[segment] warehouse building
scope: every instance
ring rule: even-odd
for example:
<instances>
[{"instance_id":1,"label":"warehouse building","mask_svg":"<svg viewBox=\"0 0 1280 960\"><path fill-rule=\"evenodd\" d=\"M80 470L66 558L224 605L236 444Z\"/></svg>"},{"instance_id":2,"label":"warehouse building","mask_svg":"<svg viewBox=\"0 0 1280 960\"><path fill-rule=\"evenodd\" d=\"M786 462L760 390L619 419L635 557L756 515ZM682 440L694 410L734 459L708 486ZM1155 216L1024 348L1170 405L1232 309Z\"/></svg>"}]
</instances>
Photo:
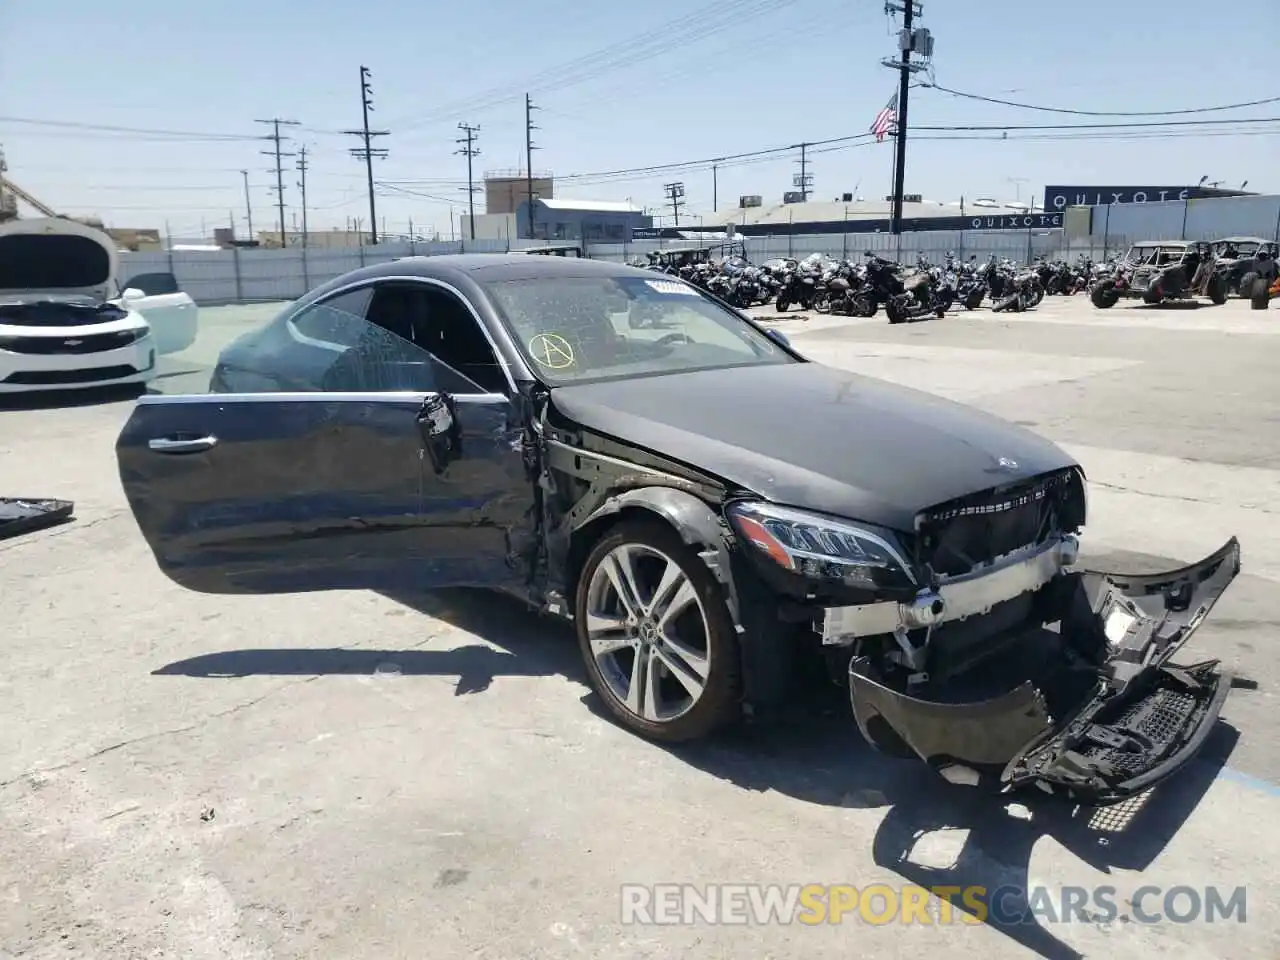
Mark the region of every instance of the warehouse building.
<instances>
[{"instance_id":1,"label":"warehouse building","mask_svg":"<svg viewBox=\"0 0 1280 960\"><path fill-rule=\"evenodd\" d=\"M782 203L766 205L759 196L743 196L735 209L699 217L693 224L682 223L679 228L665 228L659 233L730 232L744 236L764 236L890 232L893 205L889 198L871 201L847 194L834 201L797 201L786 199ZM1062 212L1033 209L1031 205L977 198L952 202L928 201L917 195L907 195L903 201L903 231L946 230L1054 229L1062 227Z\"/></svg>"},{"instance_id":2,"label":"warehouse building","mask_svg":"<svg viewBox=\"0 0 1280 960\"><path fill-rule=\"evenodd\" d=\"M540 199L535 197L532 210L532 236L551 241L607 242L627 242L637 233L653 226L653 219L640 207L628 201L604 201L569 199ZM530 236L530 208L527 201L520 206L517 213L520 236Z\"/></svg>"}]
</instances>

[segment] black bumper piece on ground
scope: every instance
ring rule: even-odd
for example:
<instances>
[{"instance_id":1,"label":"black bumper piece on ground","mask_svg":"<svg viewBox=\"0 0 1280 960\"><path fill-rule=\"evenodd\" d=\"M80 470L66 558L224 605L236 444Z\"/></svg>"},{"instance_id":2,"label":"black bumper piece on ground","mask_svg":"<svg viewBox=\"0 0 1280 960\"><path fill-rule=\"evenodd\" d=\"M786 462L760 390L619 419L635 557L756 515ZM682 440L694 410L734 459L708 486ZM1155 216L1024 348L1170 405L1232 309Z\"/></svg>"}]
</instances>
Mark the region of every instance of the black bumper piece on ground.
<instances>
[{"instance_id":1,"label":"black bumper piece on ground","mask_svg":"<svg viewBox=\"0 0 1280 960\"><path fill-rule=\"evenodd\" d=\"M72 518L75 505L69 501L49 499L19 498L0 498L0 540L63 523Z\"/></svg>"},{"instance_id":2,"label":"black bumper piece on ground","mask_svg":"<svg viewBox=\"0 0 1280 960\"><path fill-rule=\"evenodd\" d=\"M879 749L900 755L918 756L952 780L973 780L994 772L1007 790L1031 786L1090 805L1111 805L1139 793L1179 771L1200 749L1221 712L1232 681L1214 660L1180 668L1170 662L1240 570L1240 546L1235 538L1199 564L1153 576L1090 572L1071 575L1071 591L1061 623L1061 640L1068 651L1106 651L1088 663L1066 655L1056 677L1024 682L1003 696L981 702L955 703L918 699L884 684L867 658L855 658L848 666L853 713L864 736ZM1083 690L1064 704L1062 690Z\"/></svg>"}]
</instances>

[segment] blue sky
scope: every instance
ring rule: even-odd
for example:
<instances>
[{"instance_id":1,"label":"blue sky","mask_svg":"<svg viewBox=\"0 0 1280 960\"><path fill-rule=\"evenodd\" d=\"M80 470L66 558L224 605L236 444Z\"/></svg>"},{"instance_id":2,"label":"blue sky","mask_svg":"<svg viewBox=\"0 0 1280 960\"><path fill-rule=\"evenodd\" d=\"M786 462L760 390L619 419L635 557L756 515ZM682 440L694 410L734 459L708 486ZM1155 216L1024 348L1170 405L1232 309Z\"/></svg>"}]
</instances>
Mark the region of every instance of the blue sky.
<instances>
[{"instance_id":1,"label":"blue sky","mask_svg":"<svg viewBox=\"0 0 1280 960\"><path fill-rule=\"evenodd\" d=\"M436 229L445 235L465 204L465 159L454 154L460 121L481 125L477 171L523 166L524 91L540 106L534 166L562 177L715 157L863 133L894 88L896 75L878 64L895 46L880 0L726 0L705 6L662 0L636 4L499 0L411 3L386 0L180 3L151 0L4 0L0 7L0 135L15 182L63 213L100 215L113 226L169 226L180 237L245 217L241 168L248 168L257 229L275 221L267 144L248 139L268 131L254 120L279 116L301 122L290 133L310 150L309 203L312 227L345 226L348 217L367 216L361 166L345 152L355 142L334 132L360 125L358 66L372 69L377 125L392 130L375 176L392 184L378 206L391 231ZM1156 111L1225 104L1280 95L1280 29L1248 30L1192 0L1079 0L1071 4L925 0L922 22L935 35L934 80L953 89L1028 103L1098 111ZM1027 200L1049 184L1182 184L1207 176L1226 185L1280 191L1280 123L1256 126L1269 135L1239 135L1239 125L1173 138L1109 134L1107 139L1034 139L1015 131L1006 139L932 139L956 134L922 133L909 150L907 189L938 200L985 196ZM557 195L661 205L664 181L685 182L689 215L711 212L713 183L708 169L559 180ZM891 189L892 148L888 143L831 149L812 156L816 198L852 191L872 199ZM927 89L913 91L909 126L1056 124L1123 120L1056 115L975 102ZM718 170L720 209L748 193L778 200L797 169L798 151ZM220 135L163 137L26 124L13 117ZM1280 117L1280 103L1205 117ZM700 18L694 29L649 33L692 13ZM286 176L287 220L297 211L296 173ZM607 52L569 72L565 66L599 51Z\"/></svg>"}]
</instances>

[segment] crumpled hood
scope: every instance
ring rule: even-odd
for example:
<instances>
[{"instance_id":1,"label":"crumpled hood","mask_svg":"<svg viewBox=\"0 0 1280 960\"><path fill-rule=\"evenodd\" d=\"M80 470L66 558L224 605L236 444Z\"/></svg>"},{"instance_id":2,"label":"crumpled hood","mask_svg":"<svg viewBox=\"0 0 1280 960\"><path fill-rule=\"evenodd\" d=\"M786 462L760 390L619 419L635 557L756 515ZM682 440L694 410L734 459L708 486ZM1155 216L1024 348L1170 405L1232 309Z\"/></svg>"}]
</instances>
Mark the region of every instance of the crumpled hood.
<instances>
[{"instance_id":1,"label":"crumpled hood","mask_svg":"<svg viewBox=\"0 0 1280 960\"><path fill-rule=\"evenodd\" d=\"M119 255L115 241L105 232L75 221L59 218L13 220L0 225L0 301L31 293L66 296L79 295L102 301L116 295Z\"/></svg>"},{"instance_id":2,"label":"crumpled hood","mask_svg":"<svg viewBox=\"0 0 1280 960\"><path fill-rule=\"evenodd\" d=\"M981 411L888 382L813 363L801 363L687 373L553 388L554 409L588 429L664 455L772 501L909 531L918 511L951 499L1076 464L1074 460L1049 440Z\"/></svg>"}]
</instances>

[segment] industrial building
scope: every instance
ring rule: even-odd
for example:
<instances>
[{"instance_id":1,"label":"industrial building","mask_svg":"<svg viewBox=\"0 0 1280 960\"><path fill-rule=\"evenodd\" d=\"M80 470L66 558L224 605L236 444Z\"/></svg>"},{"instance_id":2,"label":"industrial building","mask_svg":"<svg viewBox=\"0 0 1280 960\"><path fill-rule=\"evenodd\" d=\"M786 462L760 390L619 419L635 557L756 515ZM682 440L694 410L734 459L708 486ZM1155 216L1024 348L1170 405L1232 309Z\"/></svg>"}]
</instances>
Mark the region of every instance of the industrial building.
<instances>
[{"instance_id":1,"label":"industrial building","mask_svg":"<svg viewBox=\"0 0 1280 960\"><path fill-rule=\"evenodd\" d=\"M892 203L890 198L871 201L846 193L841 198L830 201L800 201L787 198L781 203L765 205L760 196L742 196L736 209L701 216L696 224L681 224L680 231L730 232L746 236L887 232L891 229ZM908 195L903 202L903 229L907 231L930 230L1050 229L1062 227L1062 213L1033 209L1031 205L995 201L987 198L961 199L955 202L927 201L917 195Z\"/></svg>"},{"instance_id":2,"label":"industrial building","mask_svg":"<svg viewBox=\"0 0 1280 960\"><path fill-rule=\"evenodd\" d=\"M1128 241L1185 239L1190 240L1210 240L1233 236L1245 236L1280 241L1280 195L1254 195L1226 197L1203 197L1152 202L1126 202L1068 208L1065 226L1068 236L1087 235L1098 237L1124 238Z\"/></svg>"},{"instance_id":3,"label":"industrial building","mask_svg":"<svg viewBox=\"0 0 1280 960\"><path fill-rule=\"evenodd\" d=\"M474 216L474 232L469 211L463 211L459 219L459 234L464 239L516 241L532 237L542 240L570 242L625 242L630 240L636 231L651 228L653 221L642 208L628 201L597 201L555 197L554 175L548 172L535 172L531 180L523 171L487 171L484 178L485 211Z\"/></svg>"}]
</instances>

